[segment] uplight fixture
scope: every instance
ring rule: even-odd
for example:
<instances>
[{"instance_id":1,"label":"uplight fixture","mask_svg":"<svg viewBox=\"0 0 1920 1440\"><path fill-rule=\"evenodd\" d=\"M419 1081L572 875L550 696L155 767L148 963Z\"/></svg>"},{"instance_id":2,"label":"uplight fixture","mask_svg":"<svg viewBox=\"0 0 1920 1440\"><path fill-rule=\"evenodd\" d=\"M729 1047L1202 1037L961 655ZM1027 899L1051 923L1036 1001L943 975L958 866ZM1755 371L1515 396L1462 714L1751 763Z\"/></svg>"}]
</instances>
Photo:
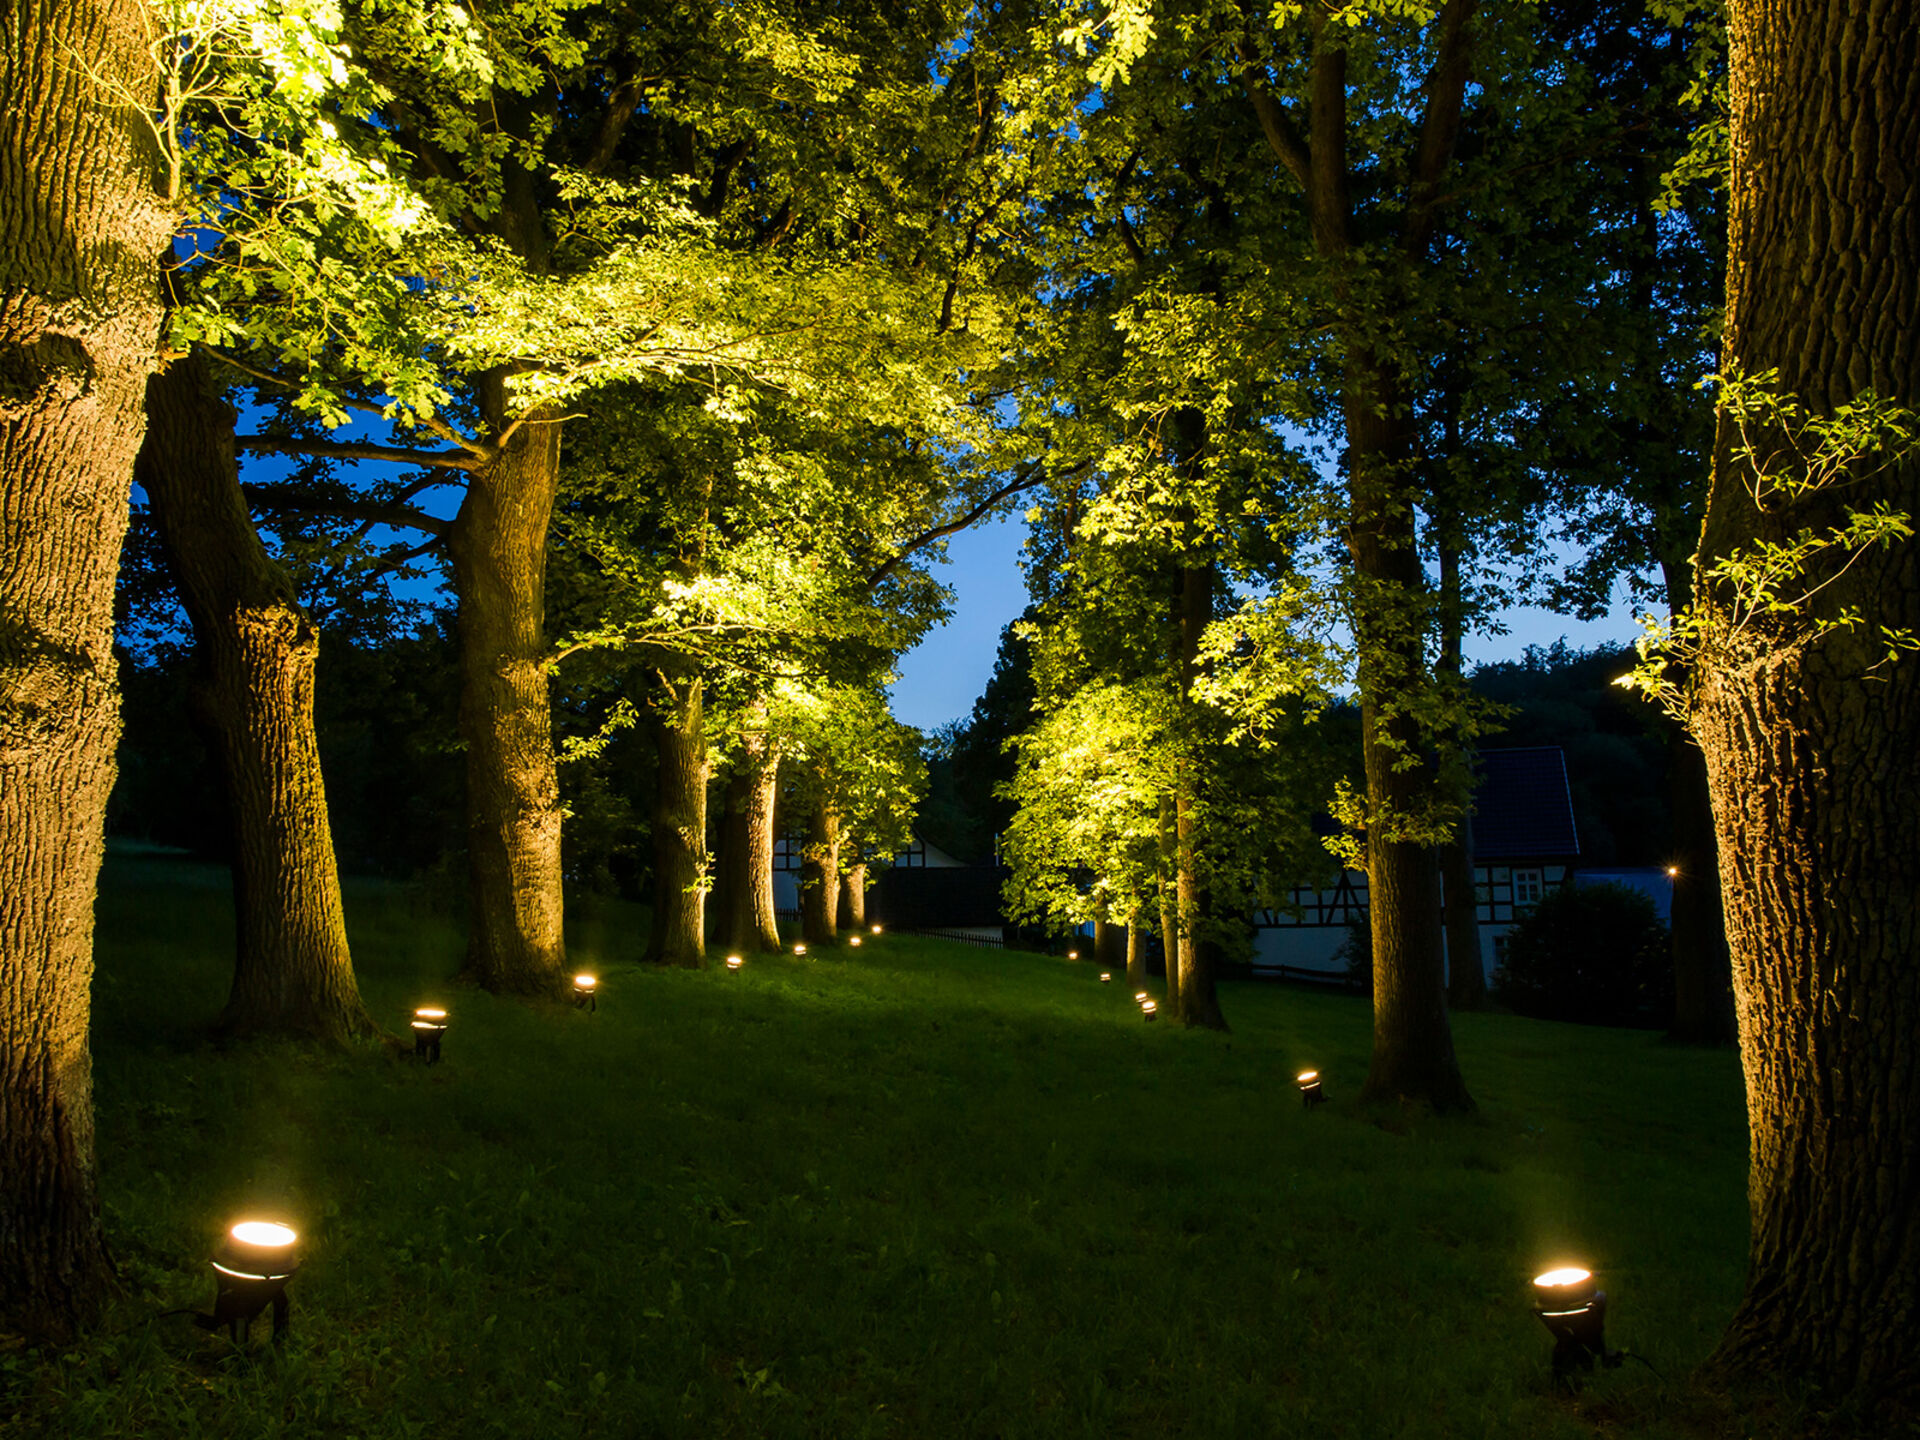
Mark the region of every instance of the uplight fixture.
<instances>
[{"instance_id":1,"label":"uplight fixture","mask_svg":"<svg viewBox=\"0 0 1920 1440\"><path fill-rule=\"evenodd\" d=\"M877 923L870 927L870 934L877 936L883 934L883 927Z\"/></svg>"},{"instance_id":2,"label":"uplight fixture","mask_svg":"<svg viewBox=\"0 0 1920 1440\"><path fill-rule=\"evenodd\" d=\"M573 995L576 1007L597 1013L597 979L593 974L581 973L574 976Z\"/></svg>"},{"instance_id":3,"label":"uplight fixture","mask_svg":"<svg viewBox=\"0 0 1920 1440\"><path fill-rule=\"evenodd\" d=\"M1077 949L1071 949L1066 953L1069 960L1077 961L1079 958L1079 953Z\"/></svg>"},{"instance_id":4,"label":"uplight fixture","mask_svg":"<svg viewBox=\"0 0 1920 1440\"><path fill-rule=\"evenodd\" d=\"M1617 1367L1625 1356L1607 1350L1604 1337L1604 1320L1607 1298L1588 1269L1564 1266L1537 1275L1533 1280L1534 1312L1556 1340L1552 1360L1555 1378L1570 1381L1577 1371L1592 1372L1597 1361L1609 1367Z\"/></svg>"},{"instance_id":5,"label":"uplight fixture","mask_svg":"<svg viewBox=\"0 0 1920 1440\"><path fill-rule=\"evenodd\" d=\"M1099 977L1100 983L1105 984L1110 983L1112 978L1111 973L1103 971Z\"/></svg>"},{"instance_id":6,"label":"uplight fixture","mask_svg":"<svg viewBox=\"0 0 1920 1440\"><path fill-rule=\"evenodd\" d=\"M794 955L799 956L804 956L807 952L807 946L803 943L797 943L793 948Z\"/></svg>"},{"instance_id":7,"label":"uplight fixture","mask_svg":"<svg viewBox=\"0 0 1920 1440\"><path fill-rule=\"evenodd\" d=\"M212 1314L194 1314L195 1323L209 1331L225 1326L236 1344L247 1338L253 1319L271 1304L273 1340L279 1340L288 1327L290 1303L285 1293L287 1283L300 1266L294 1252L298 1236L293 1229L280 1223L254 1220L233 1224L210 1260L216 1279L216 1296Z\"/></svg>"},{"instance_id":8,"label":"uplight fixture","mask_svg":"<svg viewBox=\"0 0 1920 1440\"><path fill-rule=\"evenodd\" d=\"M1149 999L1149 993L1143 990L1135 994L1134 998L1137 1003L1144 1005Z\"/></svg>"},{"instance_id":9,"label":"uplight fixture","mask_svg":"<svg viewBox=\"0 0 1920 1440\"><path fill-rule=\"evenodd\" d=\"M1151 999L1147 999L1142 1003L1141 1008L1144 1019L1149 1022L1157 1021L1157 1003Z\"/></svg>"},{"instance_id":10,"label":"uplight fixture","mask_svg":"<svg viewBox=\"0 0 1920 1440\"><path fill-rule=\"evenodd\" d=\"M739 971L743 966L743 957L737 954L728 956L725 961L726 967L729 971Z\"/></svg>"},{"instance_id":11,"label":"uplight fixture","mask_svg":"<svg viewBox=\"0 0 1920 1440\"><path fill-rule=\"evenodd\" d=\"M1324 1102L1326 1098L1322 1090L1321 1079L1318 1070L1304 1070L1295 1077L1303 1100L1303 1107L1309 1109Z\"/></svg>"},{"instance_id":12,"label":"uplight fixture","mask_svg":"<svg viewBox=\"0 0 1920 1440\"><path fill-rule=\"evenodd\" d=\"M430 1066L441 1059L442 1038L447 1028L447 1013L444 1009L435 1007L423 1007L415 1010L411 1024L415 1039L414 1054L418 1057L423 1057Z\"/></svg>"},{"instance_id":13,"label":"uplight fixture","mask_svg":"<svg viewBox=\"0 0 1920 1440\"><path fill-rule=\"evenodd\" d=\"M848 942L851 947L859 947L863 943L861 937L857 935L851 935Z\"/></svg>"}]
</instances>

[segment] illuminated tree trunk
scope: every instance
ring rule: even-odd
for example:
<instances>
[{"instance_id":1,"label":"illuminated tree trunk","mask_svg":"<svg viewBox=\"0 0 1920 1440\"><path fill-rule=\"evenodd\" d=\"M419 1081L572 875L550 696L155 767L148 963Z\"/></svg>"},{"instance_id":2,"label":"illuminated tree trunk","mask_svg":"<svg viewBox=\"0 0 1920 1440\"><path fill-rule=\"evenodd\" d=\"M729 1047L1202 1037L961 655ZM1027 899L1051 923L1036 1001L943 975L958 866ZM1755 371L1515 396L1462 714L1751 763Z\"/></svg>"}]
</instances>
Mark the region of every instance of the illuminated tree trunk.
<instances>
[{"instance_id":1,"label":"illuminated tree trunk","mask_svg":"<svg viewBox=\"0 0 1920 1440\"><path fill-rule=\"evenodd\" d=\"M1378 283L1355 287L1352 277L1363 267L1378 266L1372 280L1411 283L1429 264L1435 222L1453 154L1472 63L1471 31L1478 0L1446 0L1432 24L1433 62L1423 82L1424 108L1394 230L1360 248L1349 171L1350 134L1346 31L1328 10L1310 11L1313 34L1304 131L1258 76L1249 75L1248 92L1264 137L1304 193L1315 251L1325 266L1344 349L1340 387L1346 436L1348 596L1356 644L1369 824L1366 836L1374 983L1373 1055L1361 1098L1411 1100L1449 1112L1474 1108L1457 1063L1447 1018L1439 885L1429 846L1402 837L1406 824L1428 818L1435 798L1430 766L1401 767L1402 760L1422 754L1425 742L1409 705L1429 682L1422 651L1424 577L1418 553L1414 511L1412 419L1402 378L1404 361L1378 348L1376 333L1388 292Z\"/></svg>"},{"instance_id":2,"label":"illuminated tree trunk","mask_svg":"<svg viewBox=\"0 0 1920 1440\"><path fill-rule=\"evenodd\" d=\"M746 847L743 853L743 887L729 931L729 945L744 949L771 952L781 949L773 887L773 869L775 845L775 817L779 756L778 749L761 741L743 820Z\"/></svg>"},{"instance_id":3,"label":"illuminated tree trunk","mask_svg":"<svg viewBox=\"0 0 1920 1440\"><path fill-rule=\"evenodd\" d=\"M698 969L704 960L704 910L707 864L705 847L708 764L704 727L703 684L700 678L662 673L659 677L667 698L665 712L654 726L659 765L652 820L653 874L651 931L645 959L653 963Z\"/></svg>"},{"instance_id":4,"label":"illuminated tree trunk","mask_svg":"<svg viewBox=\"0 0 1920 1440\"><path fill-rule=\"evenodd\" d=\"M1145 939L1137 911L1130 914L1125 930L1126 936L1125 968L1128 980L1136 989L1145 983L1147 976Z\"/></svg>"},{"instance_id":5,"label":"illuminated tree trunk","mask_svg":"<svg viewBox=\"0 0 1920 1440\"><path fill-rule=\"evenodd\" d=\"M829 944L837 939L836 917L839 888L839 855L842 839L839 815L830 804L822 802L812 812L801 873L800 894L803 937L807 942Z\"/></svg>"},{"instance_id":6,"label":"illuminated tree trunk","mask_svg":"<svg viewBox=\"0 0 1920 1440\"><path fill-rule=\"evenodd\" d=\"M230 799L237 947L233 984L221 1025L226 1030L308 1034L333 1041L377 1031L360 998L351 962L313 718L318 633L300 608L290 579L261 545L239 486L231 409L212 392L206 364L186 358L150 380L147 394L148 432L136 473L165 539L180 594L193 624L199 673L195 700L214 734Z\"/></svg>"},{"instance_id":7,"label":"illuminated tree trunk","mask_svg":"<svg viewBox=\"0 0 1920 1440\"><path fill-rule=\"evenodd\" d=\"M102 92L154 93L147 8L114 0L13 0L0 27L0 487L0 1330L56 1338L91 1316L109 1280L96 1191L89 1026L95 892L120 721L112 635L115 576L127 520L129 485L143 430L142 405L161 330L156 264L172 227L152 188L154 159L135 108Z\"/></svg>"},{"instance_id":8,"label":"illuminated tree trunk","mask_svg":"<svg viewBox=\"0 0 1920 1440\"><path fill-rule=\"evenodd\" d=\"M1920 628L1920 549L1910 540L1864 553L1843 573L1810 576L1827 584L1800 619L1834 619L1857 607L1859 626L1811 640L1790 631L1703 660L1692 727L1706 757L1718 838L1750 1121L1752 1240L1746 1294L1713 1362L1723 1374L1802 1376L1888 1420L1920 1411L1920 1350L1911 1343L1920 1278L1920 906L1920 661L1909 654L1866 674L1883 657L1882 628ZM1775 368L1779 387L1817 414L1829 414L1867 388L1912 410L1920 407L1920 22L1913 6L1737 0L1730 6L1732 161L1725 360L1749 374ZM1723 413L1703 538L1697 603L1710 613L1728 599L1705 571L1731 554L1838 521L1843 507L1882 501L1910 515L1920 511L1920 460L1862 463L1853 482L1760 514ZM1782 465L1778 436L1760 435L1759 453Z\"/></svg>"},{"instance_id":9,"label":"illuminated tree trunk","mask_svg":"<svg viewBox=\"0 0 1920 1440\"><path fill-rule=\"evenodd\" d=\"M839 911L839 924L855 932L866 929L866 864L862 863L845 870L841 876Z\"/></svg>"},{"instance_id":10,"label":"illuminated tree trunk","mask_svg":"<svg viewBox=\"0 0 1920 1440\"><path fill-rule=\"evenodd\" d=\"M462 664L460 727L466 750L470 915L465 973L486 989L501 993L560 994L566 981L561 856L561 812L552 739L544 617L547 538L559 480L560 426L557 420L534 419L515 432L499 460L472 474L448 543L458 598ZM489 372L476 385L489 428L499 434L508 424L503 373Z\"/></svg>"}]
</instances>

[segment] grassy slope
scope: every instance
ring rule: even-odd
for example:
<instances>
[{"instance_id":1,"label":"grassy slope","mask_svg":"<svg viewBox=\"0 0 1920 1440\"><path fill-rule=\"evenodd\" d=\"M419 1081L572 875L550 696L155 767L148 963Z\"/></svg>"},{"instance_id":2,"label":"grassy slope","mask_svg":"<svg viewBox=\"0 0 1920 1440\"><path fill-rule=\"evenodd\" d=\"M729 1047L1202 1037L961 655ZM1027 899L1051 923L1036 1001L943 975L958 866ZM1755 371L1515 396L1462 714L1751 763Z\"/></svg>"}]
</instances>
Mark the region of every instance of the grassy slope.
<instances>
[{"instance_id":1,"label":"grassy slope","mask_svg":"<svg viewBox=\"0 0 1920 1440\"><path fill-rule=\"evenodd\" d=\"M1458 1016L1454 1033L1482 1114L1470 1122L1359 1115L1349 1105L1368 1052L1364 1001L1257 986L1225 986L1230 1037L1141 1024L1123 984L1101 987L1087 966L900 938L819 959L758 961L739 974L638 969L639 924L613 909L578 927L575 954L603 974L600 1013L524 1006L450 988L457 936L393 891L355 890L348 905L364 993L395 1029L413 1004L444 999L454 1014L442 1067L252 1045L216 1051L197 1033L223 1000L230 922L220 877L165 861L118 859L102 902L96 1041L101 1164L111 1232L133 1289L106 1336L63 1356L0 1355L0 1436L413 1435L1512 1437L1735 1434L1729 1417L1632 1365L1568 1400L1546 1383L1547 1338L1526 1310L1525 1278L1548 1261L1584 1260L1615 1295L1609 1337L1649 1356L1674 1382L1705 1354L1737 1297L1744 1246L1744 1139L1735 1058L1663 1047L1651 1037L1482 1016ZM223 1223L250 1211L290 1217L307 1240L290 1346L272 1358L260 1326L252 1353L153 1312L211 1298L204 1257ZM1333 1104L1306 1114L1287 1078L1305 1064L1326 1071Z\"/></svg>"}]
</instances>

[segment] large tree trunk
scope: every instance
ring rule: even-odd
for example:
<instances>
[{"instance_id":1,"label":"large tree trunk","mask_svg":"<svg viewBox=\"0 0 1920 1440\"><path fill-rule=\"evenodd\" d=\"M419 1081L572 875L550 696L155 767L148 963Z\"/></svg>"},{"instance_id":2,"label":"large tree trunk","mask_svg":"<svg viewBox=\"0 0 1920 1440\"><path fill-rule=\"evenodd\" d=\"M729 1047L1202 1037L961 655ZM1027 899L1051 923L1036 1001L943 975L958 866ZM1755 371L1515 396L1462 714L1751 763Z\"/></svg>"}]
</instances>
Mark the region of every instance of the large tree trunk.
<instances>
[{"instance_id":1,"label":"large tree trunk","mask_svg":"<svg viewBox=\"0 0 1920 1440\"><path fill-rule=\"evenodd\" d=\"M1920 1411L1920 1349L1912 1341L1920 1274L1920 904L1920 661L1909 654L1866 674L1885 654L1881 628L1920 628L1920 547L1909 541L1863 553L1839 576L1831 563L1807 583L1830 582L1799 619L1834 620L1857 607L1860 625L1816 638L1787 626L1702 657L1692 729L1705 754L1717 827L1751 1129L1751 1252L1746 1294L1715 1359L1721 1371L1764 1377L1801 1376L1888 1418ZM1730 6L1732 151L1729 259L1724 361L1748 374L1775 368L1780 388L1816 414L1829 414L1865 390L1920 409L1920 18L1912 6L1737 0ZM1850 484L1757 510L1751 469L1734 455L1735 425L1723 412L1702 545L1697 604L1711 616L1728 604L1709 567L1753 545L1836 524L1846 504L1920 512L1920 459L1862 464ZM1760 434L1759 453L1782 465L1780 436Z\"/></svg>"},{"instance_id":2,"label":"large tree trunk","mask_svg":"<svg viewBox=\"0 0 1920 1440\"><path fill-rule=\"evenodd\" d=\"M115 576L126 525L129 484L142 435L144 391L159 341L161 314L156 267L171 225L152 188L153 158L142 118L121 97L154 94L148 10L137 3L13 0L0 32L0 1330L56 1337L88 1318L109 1282L95 1179L89 1021L94 903L120 720L112 635Z\"/></svg>"},{"instance_id":3,"label":"large tree trunk","mask_svg":"<svg viewBox=\"0 0 1920 1440\"><path fill-rule=\"evenodd\" d=\"M193 625L199 669L196 700L215 737L231 804L237 943L234 979L221 1026L229 1031L307 1034L334 1041L377 1031L359 996L349 950L313 718L314 678L320 635L300 608L291 580L261 545L240 489L234 447L233 410L213 392L206 363L186 358L149 380L148 431L136 473L166 543L182 599Z\"/></svg>"},{"instance_id":4,"label":"large tree trunk","mask_svg":"<svg viewBox=\"0 0 1920 1440\"><path fill-rule=\"evenodd\" d=\"M769 952L781 949L773 885L773 869L775 846L775 821L779 756L777 748L765 745L760 755L749 794L745 820L747 843L744 868L745 899L731 926L729 944L739 948Z\"/></svg>"},{"instance_id":5,"label":"large tree trunk","mask_svg":"<svg viewBox=\"0 0 1920 1440\"><path fill-rule=\"evenodd\" d=\"M566 980L561 853L562 820L552 739L544 613L544 580L548 533L559 481L560 425L557 418L534 417L513 434L501 458L473 474L449 536L462 646L461 731L466 747L470 915L465 973L486 989L502 993L559 994ZM490 372L477 385L487 426L500 434L508 423L503 373Z\"/></svg>"},{"instance_id":6,"label":"large tree trunk","mask_svg":"<svg viewBox=\"0 0 1920 1440\"><path fill-rule=\"evenodd\" d=\"M866 929L866 879L867 867L865 862L842 871L839 908L839 923L855 933Z\"/></svg>"},{"instance_id":7,"label":"large tree trunk","mask_svg":"<svg viewBox=\"0 0 1920 1440\"><path fill-rule=\"evenodd\" d=\"M1145 939L1138 912L1130 913L1126 928L1126 973L1129 983L1136 987L1144 986L1147 976Z\"/></svg>"},{"instance_id":8,"label":"large tree trunk","mask_svg":"<svg viewBox=\"0 0 1920 1440\"><path fill-rule=\"evenodd\" d=\"M1349 355L1345 405L1349 446L1349 534L1368 813L1366 844L1374 987L1373 1051L1362 1100L1418 1100L1445 1112L1475 1108L1458 1068L1448 1023L1438 877L1430 849L1405 829L1433 812L1437 798L1430 764L1403 765L1408 756L1420 757L1426 744L1406 699L1428 681L1415 615L1423 585L1410 502L1403 480L1411 454L1403 403L1385 369L1363 353Z\"/></svg>"},{"instance_id":9,"label":"large tree trunk","mask_svg":"<svg viewBox=\"0 0 1920 1440\"><path fill-rule=\"evenodd\" d=\"M659 762L652 818L653 870L651 931L645 958L652 963L699 969L704 960L704 903L708 869L705 849L708 764L704 726L703 683L698 677L660 674L668 704L654 727Z\"/></svg>"},{"instance_id":10,"label":"large tree trunk","mask_svg":"<svg viewBox=\"0 0 1920 1440\"><path fill-rule=\"evenodd\" d=\"M705 903L705 921L709 942L731 949L731 926L743 903L745 853L747 846L745 823L751 777L738 766L732 766L720 788L720 812L714 827L717 833L712 862L713 879Z\"/></svg>"},{"instance_id":11,"label":"large tree trunk","mask_svg":"<svg viewBox=\"0 0 1920 1440\"><path fill-rule=\"evenodd\" d=\"M837 940L836 918L839 889L839 854L842 838L839 816L831 804L822 801L813 811L803 861L800 884L802 936L809 943L831 944Z\"/></svg>"}]
</instances>

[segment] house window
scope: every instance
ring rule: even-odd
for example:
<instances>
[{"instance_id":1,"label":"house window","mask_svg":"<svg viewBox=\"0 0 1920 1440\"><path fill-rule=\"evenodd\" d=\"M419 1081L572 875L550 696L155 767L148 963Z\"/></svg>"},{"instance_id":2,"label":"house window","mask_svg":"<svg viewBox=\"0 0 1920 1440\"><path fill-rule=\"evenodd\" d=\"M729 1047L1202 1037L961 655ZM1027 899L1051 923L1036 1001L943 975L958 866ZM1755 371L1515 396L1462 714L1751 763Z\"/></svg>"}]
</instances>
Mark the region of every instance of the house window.
<instances>
[{"instance_id":1,"label":"house window","mask_svg":"<svg viewBox=\"0 0 1920 1440\"><path fill-rule=\"evenodd\" d=\"M1539 869L1517 869L1513 870L1513 902L1516 908L1533 906L1540 901L1544 893L1543 872Z\"/></svg>"}]
</instances>

